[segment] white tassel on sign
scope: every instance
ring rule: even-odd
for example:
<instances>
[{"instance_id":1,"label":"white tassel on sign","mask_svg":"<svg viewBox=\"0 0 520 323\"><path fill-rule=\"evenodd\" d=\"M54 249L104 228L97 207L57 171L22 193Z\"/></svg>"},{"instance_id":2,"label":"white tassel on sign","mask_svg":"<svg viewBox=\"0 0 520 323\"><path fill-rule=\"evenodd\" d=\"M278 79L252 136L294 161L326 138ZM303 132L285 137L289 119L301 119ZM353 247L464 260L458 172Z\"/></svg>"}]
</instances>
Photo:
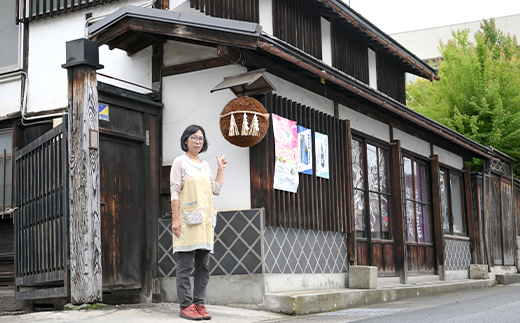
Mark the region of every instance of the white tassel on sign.
<instances>
[{"instance_id":1,"label":"white tassel on sign","mask_svg":"<svg viewBox=\"0 0 520 323\"><path fill-rule=\"evenodd\" d=\"M243 116L243 121L242 125L241 134L243 136L247 136L249 132L249 129L247 117L246 113L244 113Z\"/></svg>"},{"instance_id":2,"label":"white tassel on sign","mask_svg":"<svg viewBox=\"0 0 520 323\"><path fill-rule=\"evenodd\" d=\"M259 123L258 118L256 113L255 113L252 121L252 125L250 129L249 134L251 136L259 136L259 131L260 131L259 127Z\"/></svg>"},{"instance_id":3,"label":"white tassel on sign","mask_svg":"<svg viewBox=\"0 0 520 323\"><path fill-rule=\"evenodd\" d=\"M230 124L229 131L229 136L231 137L239 135L239 131L233 114L231 114Z\"/></svg>"}]
</instances>

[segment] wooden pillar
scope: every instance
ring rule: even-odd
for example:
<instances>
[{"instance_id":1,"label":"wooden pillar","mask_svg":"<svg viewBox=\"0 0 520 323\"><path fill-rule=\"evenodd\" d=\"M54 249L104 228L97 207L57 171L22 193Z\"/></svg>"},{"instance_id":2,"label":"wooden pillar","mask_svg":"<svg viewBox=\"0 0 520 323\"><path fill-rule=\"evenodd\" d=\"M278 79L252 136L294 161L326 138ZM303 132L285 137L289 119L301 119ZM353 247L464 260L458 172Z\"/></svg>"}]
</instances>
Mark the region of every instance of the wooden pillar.
<instances>
[{"instance_id":1,"label":"wooden pillar","mask_svg":"<svg viewBox=\"0 0 520 323\"><path fill-rule=\"evenodd\" d=\"M355 221L354 198L353 176L352 169L352 151L351 147L352 139L350 120L346 120L346 134L347 138L345 147L347 160L346 166L346 188L348 196L347 205L348 218L347 225L347 250L349 265L357 266L357 247L356 240Z\"/></svg>"},{"instance_id":2,"label":"wooden pillar","mask_svg":"<svg viewBox=\"0 0 520 323\"><path fill-rule=\"evenodd\" d=\"M464 216L467 221L468 235L470 239L470 243L472 260L472 264L478 264L477 247L477 237L475 229L475 223L472 199L471 194L471 176L470 171L468 167L463 167L464 189L465 212Z\"/></svg>"},{"instance_id":3,"label":"wooden pillar","mask_svg":"<svg viewBox=\"0 0 520 323\"><path fill-rule=\"evenodd\" d=\"M90 303L102 301L101 232L100 205L99 127L98 120L98 99L96 70L103 67L99 65L98 46L96 42L86 39L78 39L66 43L67 62L61 66L68 70L68 123L69 196L70 224L69 228L70 240L70 284L71 302L75 304Z\"/></svg>"},{"instance_id":4,"label":"wooden pillar","mask_svg":"<svg viewBox=\"0 0 520 323\"><path fill-rule=\"evenodd\" d=\"M393 140L391 148L391 185L392 217L393 223L392 223L394 242L394 254L396 273L400 278L400 283L405 284L407 283L407 273L408 265L406 259L406 255L405 232L406 228L404 215L402 194L403 190L402 185L404 185L401 179L401 162L402 164L400 141L398 140Z\"/></svg>"},{"instance_id":5,"label":"wooden pillar","mask_svg":"<svg viewBox=\"0 0 520 323\"><path fill-rule=\"evenodd\" d=\"M445 257L443 226L440 197L440 191L439 174L440 168L438 155L434 155L430 158L431 162L431 177L432 199L432 212L433 222L434 242L436 254L437 270L440 280L445 280L445 274L446 270L444 261Z\"/></svg>"}]
</instances>

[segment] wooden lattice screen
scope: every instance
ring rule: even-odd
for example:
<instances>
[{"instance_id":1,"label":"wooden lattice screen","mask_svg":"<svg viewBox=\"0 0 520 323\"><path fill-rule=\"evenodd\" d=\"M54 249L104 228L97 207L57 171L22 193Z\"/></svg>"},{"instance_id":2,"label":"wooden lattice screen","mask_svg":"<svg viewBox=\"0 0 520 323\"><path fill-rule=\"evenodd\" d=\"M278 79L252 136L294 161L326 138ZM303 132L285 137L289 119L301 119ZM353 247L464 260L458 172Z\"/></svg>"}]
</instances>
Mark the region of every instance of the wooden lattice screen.
<instances>
[{"instance_id":1,"label":"wooden lattice screen","mask_svg":"<svg viewBox=\"0 0 520 323\"><path fill-rule=\"evenodd\" d=\"M15 151L15 204L18 208L13 218L15 243L15 286L17 299L31 299L57 297L64 297L69 295L68 271L69 245L68 179L68 170L66 128L64 122L25 147Z\"/></svg>"},{"instance_id":2,"label":"wooden lattice screen","mask_svg":"<svg viewBox=\"0 0 520 323\"><path fill-rule=\"evenodd\" d=\"M314 136L315 132L328 135L329 151L329 179L316 176L315 162L313 162L313 175L299 173L299 184L297 193L273 189L273 182L275 161L274 150L274 136L271 122L270 128L265 138L257 145L250 148L252 208L264 207L266 211L266 225L317 230L324 230L340 232L348 232L347 222L349 185L349 180L347 174L350 142L348 138L347 122L301 104L273 94L268 94L259 98L267 111L297 122L298 125L312 130L313 147L315 147ZM313 161L317 160L313 151Z\"/></svg>"}]
</instances>

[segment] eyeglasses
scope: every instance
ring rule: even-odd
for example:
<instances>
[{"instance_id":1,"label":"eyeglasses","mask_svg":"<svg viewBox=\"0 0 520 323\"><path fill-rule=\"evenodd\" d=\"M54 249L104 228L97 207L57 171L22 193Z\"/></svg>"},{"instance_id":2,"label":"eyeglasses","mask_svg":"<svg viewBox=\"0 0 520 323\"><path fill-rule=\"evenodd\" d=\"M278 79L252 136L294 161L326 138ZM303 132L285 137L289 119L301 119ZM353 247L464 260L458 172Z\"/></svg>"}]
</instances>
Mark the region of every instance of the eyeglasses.
<instances>
[{"instance_id":1,"label":"eyeglasses","mask_svg":"<svg viewBox=\"0 0 520 323\"><path fill-rule=\"evenodd\" d=\"M201 142L205 142L205 138L203 137L192 136L188 137L193 141L196 142L200 141Z\"/></svg>"}]
</instances>

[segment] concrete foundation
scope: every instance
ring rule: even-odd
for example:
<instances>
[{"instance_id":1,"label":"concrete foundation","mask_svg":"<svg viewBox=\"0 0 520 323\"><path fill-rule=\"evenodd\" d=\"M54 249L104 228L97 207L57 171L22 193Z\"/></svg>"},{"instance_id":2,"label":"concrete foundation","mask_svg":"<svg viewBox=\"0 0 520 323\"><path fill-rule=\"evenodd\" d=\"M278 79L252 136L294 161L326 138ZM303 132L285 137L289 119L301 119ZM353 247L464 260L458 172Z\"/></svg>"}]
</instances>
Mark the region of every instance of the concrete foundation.
<instances>
[{"instance_id":1,"label":"concrete foundation","mask_svg":"<svg viewBox=\"0 0 520 323\"><path fill-rule=\"evenodd\" d=\"M489 279L488 266L489 265L479 264L471 264L469 270L469 278L472 279Z\"/></svg>"},{"instance_id":2,"label":"concrete foundation","mask_svg":"<svg viewBox=\"0 0 520 323\"><path fill-rule=\"evenodd\" d=\"M349 288L354 289L377 289L377 266L350 266L349 271Z\"/></svg>"}]
</instances>

